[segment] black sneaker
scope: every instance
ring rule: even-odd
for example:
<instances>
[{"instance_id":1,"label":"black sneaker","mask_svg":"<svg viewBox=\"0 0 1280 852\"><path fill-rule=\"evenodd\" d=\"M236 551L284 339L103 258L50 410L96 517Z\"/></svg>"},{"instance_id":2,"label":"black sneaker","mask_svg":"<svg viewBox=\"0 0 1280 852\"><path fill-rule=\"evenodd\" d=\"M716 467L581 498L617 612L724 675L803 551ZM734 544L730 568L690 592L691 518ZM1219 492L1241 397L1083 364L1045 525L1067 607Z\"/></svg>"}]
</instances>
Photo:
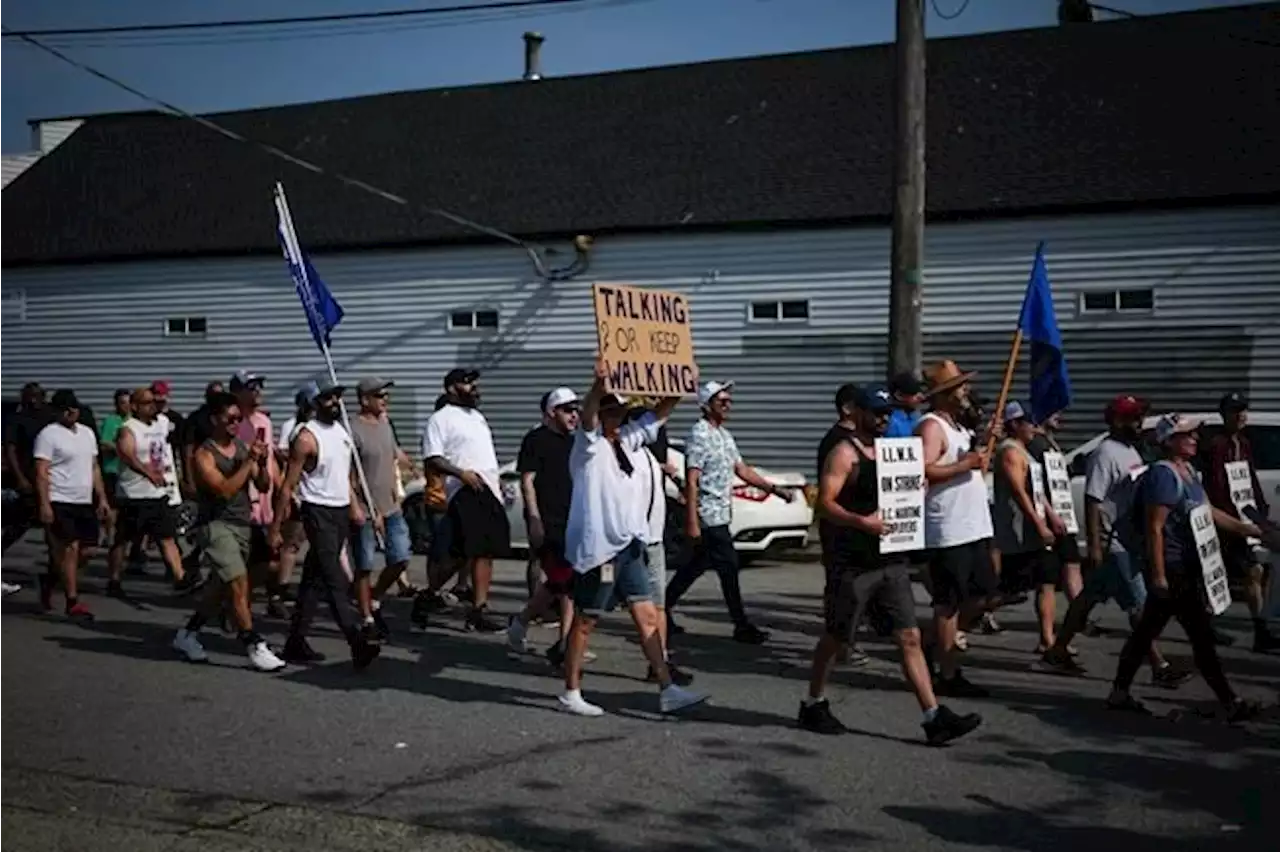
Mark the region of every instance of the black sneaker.
<instances>
[{"instance_id":1,"label":"black sneaker","mask_svg":"<svg viewBox=\"0 0 1280 852\"><path fill-rule=\"evenodd\" d=\"M1261 705L1241 698L1236 698L1225 712L1225 717L1228 722L1234 724L1248 721L1258 715L1261 711Z\"/></svg>"},{"instance_id":2,"label":"black sneaker","mask_svg":"<svg viewBox=\"0 0 1280 852\"><path fill-rule=\"evenodd\" d=\"M1086 674L1086 669L1081 665L1067 652L1061 652L1054 648L1049 648L1033 664L1032 668L1038 671L1062 675L1081 677Z\"/></svg>"},{"instance_id":3,"label":"black sneaker","mask_svg":"<svg viewBox=\"0 0 1280 852\"><path fill-rule=\"evenodd\" d=\"M184 574L183 580L173 582L173 588L176 593L185 593L192 592L200 588L203 584L203 578L199 571L192 571Z\"/></svg>"},{"instance_id":4,"label":"black sneaker","mask_svg":"<svg viewBox=\"0 0 1280 852\"><path fill-rule=\"evenodd\" d=\"M274 619L287 620L289 615L284 603L283 597L279 595L269 597L265 609L266 617Z\"/></svg>"},{"instance_id":5,"label":"black sneaker","mask_svg":"<svg viewBox=\"0 0 1280 852\"><path fill-rule=\"evenodd\" d=\"M688 686L693 682L694 676L680 669L673 663L668 661L667 666L671 681L675 685L683 687ZM652 666L650 666L647 671L646 682L655 683L659 680Z\"/></svg>"},{"instance_id":6,"label":"black sneaker","mask_svg":"<svg viewBox=\"0 0 1280 852\"><path fill-rule=\"evenodd\" d=\"M1152 684L1164 689L1175 690L1195 677L1193 672L1176 668L1171 664L1167 663L1162 668L1152 671Z\"/></svg>"},{"instance_id":7,"label":"black sneaker","mask_svg":"<svg viewBox=\"0 0 1280 852\"><path fill-rule=\"evenodd\" d=\"M472 608L468 613L465 620L465 630L485 633L505 632L506 624L490 614L486 606Z\"/></svg>"},{"instance_id":8,"label":"black sneaker","mask_svg":"<svg viewBox=\"0 0 1280 852\"><path fill-rule=\"evenodd\" d=\"M966 679L962 673L957 672L952 678L948 679L939 678L935 687L935 692L939 695L960 698L985 698L990 696L988 690L972 683Z\"/></svg>"},{"instance_id":9,"label":"black sneaker","mask_svg":"<svg viewBox=\"0 0 1280 852\"><path fill-rule=\"evenodd\" d=\"M379 656L381 649L380 644L368 641L361 637L351 644L351 655L353 664L356 671L360 671L366 668Z\"/></svg>"},{"instance_id":10,"label":"black sneaker","mask_svg":"<svg viewBox=\"0 0 1280 852\"><path fill-rule=\"evenodd\" d=\"M982 722L981 716L975 712L961 716L953 712L946 705L939 705L933 719L922 724L925 732L928 745L933 746L940 746L966 735L978 728Z\"/></svg>"},{"instance_id":11,"label":"black sneaker","mask_svg":"<svg viewBox=\"0 0 1280 852\"><path fill-rule=\"evenodd\" d=\"M1152 712L1142 703L1126 692L1121 695L1112 694L1107 699L1105 705L1106 709L1144 716L1152 716Z\"/></svg>"},{"instance_id":12,"label":"black sneaker","mask_svg":"<svg viewBox=\"0 0 1280 852\"><path fill-rule=\"evenodd\" d=\"M381 644L381 640L376 622L372 621L366 621L361 624L359 631L359 635L364 642L371 644Z\"/></svg>"},{"instance_id":13,"label":"black sneaker","mask_svg":"<svg viewBox=\"0 0 1280 852\"><path fill-rule=\"evenodd\" d=\"M559 641L548 648L546 652L546 657L551 667L558 670L563 666L565 658L565 652Z\"/></svg>"},{"instance_id":14,"label":"black sneaker","mask_svg":"<svg viewBox=\"0 0 1280 852\"><path fill-rule=\"evenodd\" d=\"M122 600L127 600L127 596L120 580L109 580L106 589L106 595L109 597Z\"/></svg>"},{"instance_id":15,"label":"black sneaker","mask_svg":"<svg viewBox=\"0 0 1280 852\"><path fill-rule=\"evenodd\" d=\"M288 663L302 665L308 665L322 662L326 659L325 655L314 650L305 639L290 637L286 642L280 656Z\"/></svg>"},{"instance_id":16,"label":"black sneaker","mask_svg":"<svg viewBox=\"0 0 1280 852\"><path fill-rule=\"evenodd\" d=\"M802 729L815 733L826 735L840 735L848 732L847 728L832 714L828 700L824 699L816 702L801 702L798 714L798 724Z\"/></svg>"},{"instance_id":17,"label":"black sneaker","mask_svg":"<svg viewBox=\"0 0 1280 852\"><path fill-rule=\"evenodd\" d=\"M760 645L767 641L770 634L750 624L746 624L735 628L733 635L734 641L745 644L756 645Z\"/></svg>"},{"instance_id":18,"label":"black sneaker","mask_svg":"<svg viewBox=\"0 0 1280 852\"><path fill-rule=\"evenodd\" d=\"M1275 650L1280 649L1280 638L1266 629L1256 629L1252 649L1256 653L1267 653Z\"/></svg>"},{"instance_id":19,"label":"black sneaker","mask_svg":"<svg viewBox=\"0 0 1280 852\"><path fill-rule=\"evenodd\" d=\"M373 611L372 615L378 641L384 643L389 642L391 635L390 629L382 614L380 609Z\"/></svg>"}]
</instances>

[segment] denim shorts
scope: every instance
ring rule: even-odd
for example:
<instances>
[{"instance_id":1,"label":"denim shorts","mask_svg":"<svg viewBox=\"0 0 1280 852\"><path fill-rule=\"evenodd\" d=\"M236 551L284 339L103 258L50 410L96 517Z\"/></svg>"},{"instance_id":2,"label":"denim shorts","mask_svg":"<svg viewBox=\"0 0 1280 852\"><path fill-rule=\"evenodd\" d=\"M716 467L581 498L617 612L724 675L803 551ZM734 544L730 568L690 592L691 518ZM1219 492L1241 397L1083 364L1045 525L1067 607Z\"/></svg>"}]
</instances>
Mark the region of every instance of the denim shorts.
<instances>
[{"instance_id":1,"label":"denim shorts","mask_svg":"<svg viewBox=\"0 0 1280 852\"><path fill-rule=\"evenodd\" d=\"M392 566L408 562L413 554L408 524L402 513L398 513L384 517L385 528L384 543L385 565ZM366 573L373 571L376 558L377 544L374 527L371 522L367 522L354 530L351 537L350 548L354 557L354 567L356 571Z\"/></svg>"},{"instance_id":2,"label":"denim shorts","mask_svg":"<svg viewBox=\"0 0 1280 852\"><path fill-rule=\"evenodd\" d=\"M614 599L630 604L652 601L650 579L646 562L646 548L643 542L634 540L607 564L579 574L574 578L573 593L574 604L578 611L589 617L597 617L609 610ZM605 580L605 567L612 567L612 581Z\"/></svg>"},{"instance_id":3,"label":"denim shorts","mask_svg":"<svg viewBox=\"0 0 1280 852\"><path fill-rule=\"evenodd\" d=\"M666 553L664 543L660 542L653 544L649 544L646 548L646 564L650 590L650 599L659 608L665 608L665 589L667 581Z\"/></svg>"},{"instance_id":4,"label":"denim shorts","mask_svg":"<svg viewBox=\"0 0 1280 852\"><path fill-rule=\"evenodd\" d=\"M1129 613L1135 614L1141 611L1146 601L1147 592L1139 561L1132 558L1130 554L1122 552L1107 554L1100 566L1096 567L1085 579L1084 595L1099 603L1113 598L1119 607Z\"/></svg>"}]
</instances>

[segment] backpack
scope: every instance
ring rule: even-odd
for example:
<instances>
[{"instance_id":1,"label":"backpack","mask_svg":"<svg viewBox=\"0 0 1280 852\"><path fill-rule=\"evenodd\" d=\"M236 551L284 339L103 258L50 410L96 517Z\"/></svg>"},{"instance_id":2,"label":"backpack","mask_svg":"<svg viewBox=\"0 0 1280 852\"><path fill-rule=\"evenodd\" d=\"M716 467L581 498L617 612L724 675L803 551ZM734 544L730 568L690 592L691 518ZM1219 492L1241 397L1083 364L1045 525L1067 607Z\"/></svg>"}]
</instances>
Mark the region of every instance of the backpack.
<instances>
[{"instance_id":1,"label":"backpack","mask_svg":"<svg viewBox=\"0 0 1280 852\"><path fill-rule=\"evenodd\" d=\"M1118 537L1127 552L1135 556L1146 557L1146 503L1143 496L1148 478L1156 467L1163 466L1173 471L1178 483L1178 501L1186 496L1187 485L1185 480L1170 461L1162 460L1149 465L1137 476L1128 476L1114 486L1109 495L1117 505L1127 505L1127 510L1118 516L1110 532L1111 537Z\"/></svg>"}]
</instances>

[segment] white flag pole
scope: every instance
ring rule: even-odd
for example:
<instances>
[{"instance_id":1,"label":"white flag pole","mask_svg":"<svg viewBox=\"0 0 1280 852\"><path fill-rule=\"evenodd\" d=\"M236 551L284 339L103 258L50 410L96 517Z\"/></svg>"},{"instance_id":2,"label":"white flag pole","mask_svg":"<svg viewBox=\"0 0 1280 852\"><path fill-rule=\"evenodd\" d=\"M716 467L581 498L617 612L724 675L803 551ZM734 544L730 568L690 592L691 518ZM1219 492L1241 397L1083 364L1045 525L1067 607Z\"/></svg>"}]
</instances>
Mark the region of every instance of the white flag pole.
<instances>
[{"instance_id":1,"label":"white flag pole","mask_svg":"<svg viewBox=\"0 0 1280 852\"><path fill-rule=\"evenodd\" d=\"M303 256L293 223L283 185L277 181L275 188L275 197L278 214L283 228L287 249L291 256L298 259L300 272L308 286L306 266L302 261ZM354 435L345 402L339 397L339 404L341 417L352 443L352 455L362 492L370 513L368 522L372 523L374 515L377 511L359 454L355 447ZM322 338L319 343L330 379L334 385L340 385L327 343ZM304 301L304 306L309 313L314 313L315 306ZM380 547L386 546L375 526L375 533ZM303 290L309 292L309 286Z\"/></svg>"}]
</instances>

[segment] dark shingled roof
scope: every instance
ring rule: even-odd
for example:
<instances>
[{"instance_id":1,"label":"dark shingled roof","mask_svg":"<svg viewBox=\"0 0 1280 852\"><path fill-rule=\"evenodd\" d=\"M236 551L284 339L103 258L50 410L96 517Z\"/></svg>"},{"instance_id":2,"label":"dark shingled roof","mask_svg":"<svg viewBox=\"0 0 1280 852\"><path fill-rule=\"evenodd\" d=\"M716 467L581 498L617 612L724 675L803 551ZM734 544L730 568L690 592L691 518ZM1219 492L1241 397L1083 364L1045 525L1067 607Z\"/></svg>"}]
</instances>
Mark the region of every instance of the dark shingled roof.
<instances>
[{"instance_id":1,"label":"dark shingled roof","mask_svg":"<svg viewBox=\"0 0 1280 852\"><path fill-rule=\"evenodd\" d=\"M523 82L406 92L220 114L213 118L236 131L396 193L527 236L744 225L885 221L891 212L894 64L892 46L880 45ZM928 209L934 217L996 216L1093 208L1226 202L1280 197L1280 11L1265 5L930 41L928 45ZM300 234L312 250L449 242L472 237L451 223L338 184L180 118L144 113L91 118L66 141L3 190L3 264L276 251L271 187L284 180Z\"/></svg>"}]
</instances>

